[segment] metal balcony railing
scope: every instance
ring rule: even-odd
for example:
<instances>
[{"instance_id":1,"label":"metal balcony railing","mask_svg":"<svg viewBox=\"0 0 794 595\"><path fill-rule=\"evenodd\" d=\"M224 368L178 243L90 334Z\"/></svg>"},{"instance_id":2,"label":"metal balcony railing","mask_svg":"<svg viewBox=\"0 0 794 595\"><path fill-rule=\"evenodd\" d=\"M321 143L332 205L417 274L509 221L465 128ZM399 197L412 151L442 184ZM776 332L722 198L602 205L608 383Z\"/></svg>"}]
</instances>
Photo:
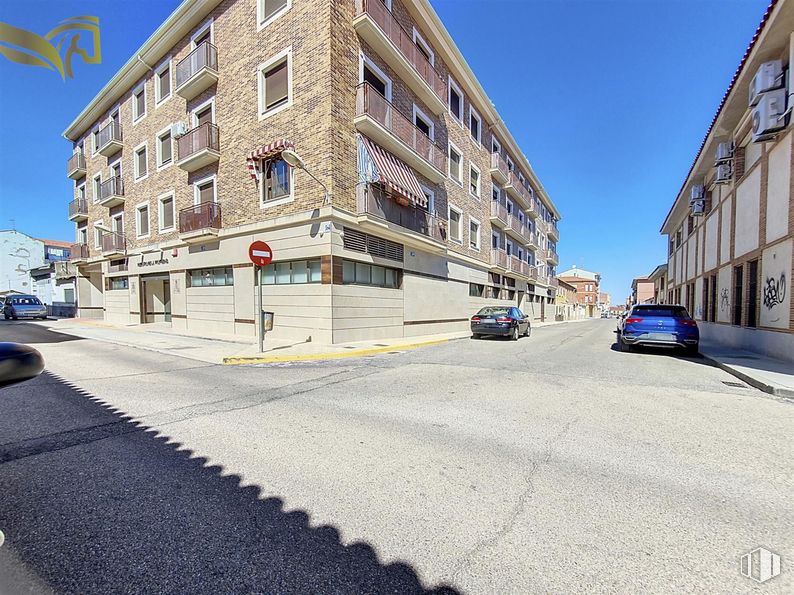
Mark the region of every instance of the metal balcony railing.
<instances>
[{"instance_id":1,"label":"metal balcony railing","mask_svg":"<svg viewBox=\"0 0 794 595\"><path fill-rule=\"evenodd\" d=\"M509 178L510 172L506 162L499 153L491 153L491 170L497 170L502 173L505 178Z\"/></svg>"},{"instance_id":2,"label":"metal balcony railing","mask_svg":"<svg viewBox=\"0 0 794 595\"><path fill-rule=\"evenodd\" d=\"M365 13L372 19L429 86L440 100L447 106L447 88L443 78L419 49L413 39L412 33L405 29L395 18L386 6L383 0L356 0L356 17Z\"/></svg>"},{"instance_id":3,"label":"metal balcony railing","mask_svg":"<svg viewBox=\"0 0 794 595\"><path fill-rule=\"evenodd\" d=\"M176 67L176 88L178 89L188 81L202 69L206 67L212 70L217 71L218 66L217 61L217 48L207 41L203 42L187 56L178 63Z\"/></svg>"},{"instance_id":4,"label":"metal balcony railing","mask_svg":"<svg viewBox=\"0 0 794 595\"><path fill-rule=\"evenodd\" d=\"M525 224L517 217L510 214L508 222L509 227L514 233L518 235L523 239L528 240L531 232L527 228Z\"/></svg>"},{"instance_id":5,"label":"metal balcony railing","mask_svg":"<svg viewBox=\"0 0 794 595\"><path fill-rule=\"evenodd\" d=\"M101 183L99 189L99 198L100 202L112 196L124 196L124 186L122 176L115 176Z\"/></svg>"},{"instance_id":6,"label":"metal balcony railing","mask_svg":"<svg viewBox=\"0 0 794 595\"><path fill-rule=\"evenodd\" d=\"M122 129L121 125L115 122L111 122L107 125L98 131L96 139L97 139L97 151L101 151L105 146L112 142L122 142Z\"/></svg>"},{"instance_id":7,"label":"metal balcony railing","mask_svg":"<svg viewBox=\"0 0 794 595\"><path fill-rule=\"evenodd\" d=\"M537 268L534 266L528 265L527 276L528 276L530 280L536 281L538 279L538 275Z\"/></svg>"},{"instance_id":8,"label":"metal balcony railing","mask_svg":"<svg viewBox=\"0 0 794 595\"><path fill-rule=\"evenodd\" d=\"M71 245L70 250L70 260L83 260L88 258L89 254L89 249L87 244L83 243L76 243Z\"/></svg>"},{"instance_id":9,"label":"metal balcony railing","mask_svg":"<svg viewBox=\"0 0 794 595\"><path fill-rule=\"evenodd\" d=\"M447 160L446 150L434 142L423 132L412 123L410 119L399 111L368 83L362 83L357 87L356 108L356 116L366 115L370 116L416 153L441 172L446 174Z\"/></svg>"},{"instance_id":10,"label":"metal balcony railing","mask_svg":"<svg viewBox=\"0 0 794 595\"><path fill-rule=\"evenodd\" d=\"M220 203L212 202L207 202L180 210L179 215L179 233L185 233L192 232L204 229L220 229L222 224L221 215L221 207Z\"/></svg>"},{"instance_id":11,"label":"metal balcony railing","mask_svg":"<svg viewBox=\"0 0 794 595\"><path fill-rule=\"evenodd\" d=\"M220 151L219 138L219 129L217 125L207 122L189 131L177 140L177 149L178 161L185 159L205 149Z\"/></svg>"},{"instance_id":12,"label":"metal balcony railing","mask_svg":"<svg viewBox=\"0 0 794 595\"><path fill-rule=\"evenodd\" d=\"M496 248L492 248L490 255L490 259L491 265L501 268L508 271L508 256L506 251Z\"/></svg>"},{"instance_id":13,"label":"metal balcony railing","mask_svg":"<svg viewBox=\"0 0 794 595\"><path fill-rule=\"evenodd\" d=\"M73 172L87 169L86 168L86 164L85 155L81 152L77 152L72 155L68 160L67 165L67 173L71 174Z\"/></svg>"},{"instance_id":14,"label":"metal balcony railing","mask_svg":"<svg viewBox=\"0 0 794 595\"><path fill-rule=\"evenodd\" d=\"M517 256L511 255L509 259L509 266L511 271L523 276L527 276L528 268L528 263L518 258Z\"/></svg>"},{"instance_id":15,"label":"metal balcony railing","mask_svg":"<svg viewBox=\"0 0 794 595\"><path fill-rule=\"evenodd\" d=\"M124 252L126 249L126 242L125 237L123 234L115 232L104 232L101 239L102 251L105 252Z\"/></svg>"},{"instance_id":16,"label":"metal balcony railing","mask_svg":"<svg viewBox=\"0 0 794 595\"><path fill-rule=\"evenodd\" d=\"M508 220L509 216L507 212L506 207L499 202L492 200L491 203L491 216L496 218L506 224Z\"/></svg>"},{"instance_id":17,"label":"metal balcony railing","mask_svg":"<svg viewBox=\"0 0 794 595\"><path fill-rule=\"evenodd\" d=\"M420 208L400 205L393 200L388 194L379 189L370 186L366 191L362 189L357 193L357 209L358 213L374 216L414 232L419 233L439 242L445 242L447 238L447 230L446 221Z\"/></svg>"},{"instance_id":18,"label":"metal balcony railing","mask_svg":"<svg viewBox=\"0 0 794 595\"><path fill-rule=\"evenodd\" d=\"M82 198L79 198L74 200L69 203L69 217L71 218L78 215L88 216L88 204L86 200Z\"/></svg>"}]
</instances>

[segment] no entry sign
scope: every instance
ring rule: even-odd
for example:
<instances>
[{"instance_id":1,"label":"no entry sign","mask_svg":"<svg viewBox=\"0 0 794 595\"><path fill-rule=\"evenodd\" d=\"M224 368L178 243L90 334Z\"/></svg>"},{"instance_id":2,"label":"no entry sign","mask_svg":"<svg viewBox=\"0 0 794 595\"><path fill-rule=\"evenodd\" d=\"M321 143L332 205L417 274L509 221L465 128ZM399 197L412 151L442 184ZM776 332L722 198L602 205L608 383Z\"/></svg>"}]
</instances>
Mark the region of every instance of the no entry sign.
<instances>
[{"instance_id":1,"label":"no entry sign","mask_svg":"<svg viewBox=\"0 0 794 595\"><path fill-rule=\"evenodd\" d=\"M256 265L262 267L267 266L273 259L273 254L271 249L268 244L262 241L254 241L249 247L249 259Z\"/></svg>"}]
</instances>

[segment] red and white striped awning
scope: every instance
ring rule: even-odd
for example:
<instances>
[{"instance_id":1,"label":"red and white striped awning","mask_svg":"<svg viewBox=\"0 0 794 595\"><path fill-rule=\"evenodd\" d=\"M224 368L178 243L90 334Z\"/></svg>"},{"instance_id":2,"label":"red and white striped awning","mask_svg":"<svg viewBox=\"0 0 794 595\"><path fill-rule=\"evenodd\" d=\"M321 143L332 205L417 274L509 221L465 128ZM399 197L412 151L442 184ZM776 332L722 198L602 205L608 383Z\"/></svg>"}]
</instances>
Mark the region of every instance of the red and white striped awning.
<instances>
[{"instance_id":1,"label":"red and white striped awning","mask_svg":"<svg viewBox=\"0 0 794 595\"><path fill-rule=\"evenodd\" d=\"M380 182L411 201L414 206L427 208L427 199L414 173L409 166L387 151L366 137L361 137L369 153L375 162L380 178Z\"/></svg>"},{"instance_id":2,"label":"red and white striped awning","mask_svg":"<svg viewBox=\"0 0 794 595\"><path fill-rule=\"evenodd\" d=\"M294 144L290 141L285 139L281 139L263 146L251 152L246 161L249 174L253 180L258 180L258 175L257 162L271 157L285 150L294 148Z\"/></svg>"}]
</instances>

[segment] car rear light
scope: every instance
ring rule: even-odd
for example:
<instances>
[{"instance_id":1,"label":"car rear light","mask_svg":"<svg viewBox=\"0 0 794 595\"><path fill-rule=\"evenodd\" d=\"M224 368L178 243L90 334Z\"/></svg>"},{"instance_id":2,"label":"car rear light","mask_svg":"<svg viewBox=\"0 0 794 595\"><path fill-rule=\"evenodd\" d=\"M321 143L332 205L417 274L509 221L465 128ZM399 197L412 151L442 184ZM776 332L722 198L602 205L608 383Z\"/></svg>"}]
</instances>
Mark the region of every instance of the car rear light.
<instances>
[{"instance_id":1,"label":"car rear light","mask_svg":"<svg viewBox=\"0 0 794 595\"><path fill-rule=\"evenodd\" d=\"M643 318L635 317L631 317L633 318L628 318L625 320L625 324L632 324L642 322Z\"/></svg>"},{"instance_id":2,"label":"car rear light","mask_svg":"<svg viewBox=\"0 0 794 595\"><path fill-rule=\"evenodd\" d=\"M496 317L496 322L501 323L508 323L512 321L512 319L508 317L498 317L497 319Z\"/></svg>"},{"instance_id":3,"label":"car rear light","mask_svg":"<svg viewBox=\"0 0 794 595\"><path fill-rule=\"evenodd\" d=\"M471 322L480 322L481 318L478 316L474 316L471 318Z\"/></svg>"},{"instance_id":4,"label":"car rear light","mask_svg":"<svg viewBox=\"0 0 794 595\"><path fill-rule=\"evenodd\" d=\"M683 319L678 321L683 325L693 327L697 327L697 324L695 320L691 319Z\"/></svg>"}]
</instances>

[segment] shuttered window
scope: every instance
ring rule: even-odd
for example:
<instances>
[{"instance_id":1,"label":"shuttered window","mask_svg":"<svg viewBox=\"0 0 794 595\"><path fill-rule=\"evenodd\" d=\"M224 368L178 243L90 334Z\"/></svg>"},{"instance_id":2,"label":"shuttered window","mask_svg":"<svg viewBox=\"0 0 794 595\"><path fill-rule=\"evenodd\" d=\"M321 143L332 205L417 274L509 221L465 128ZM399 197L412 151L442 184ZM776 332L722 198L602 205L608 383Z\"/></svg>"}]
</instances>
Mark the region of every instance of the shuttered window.
<instances>
[{"instance_id":1,"label":"shuttered window","mask_svg":"<svg viewBox=\"0 0 794 595\"><path fill-rule=\"evenodd\" d=\"M279 106L288 100L288 69L287 58L272 67L264 73L265 85L265 110L269 110Z\"/></svg>"},{"instance_id":2,"label":"shuttered window","mask_svg":"<svg viewBox=\"0 0 794 595\"><path fill-rule=\"evenodd\" d=\"M346 249L369 254L378 257L396 261L403 262L404 256L404 252L403 245L398 243L365 233L345 226L344 231L343 244Z\"/></svg>"}]
</instances>

